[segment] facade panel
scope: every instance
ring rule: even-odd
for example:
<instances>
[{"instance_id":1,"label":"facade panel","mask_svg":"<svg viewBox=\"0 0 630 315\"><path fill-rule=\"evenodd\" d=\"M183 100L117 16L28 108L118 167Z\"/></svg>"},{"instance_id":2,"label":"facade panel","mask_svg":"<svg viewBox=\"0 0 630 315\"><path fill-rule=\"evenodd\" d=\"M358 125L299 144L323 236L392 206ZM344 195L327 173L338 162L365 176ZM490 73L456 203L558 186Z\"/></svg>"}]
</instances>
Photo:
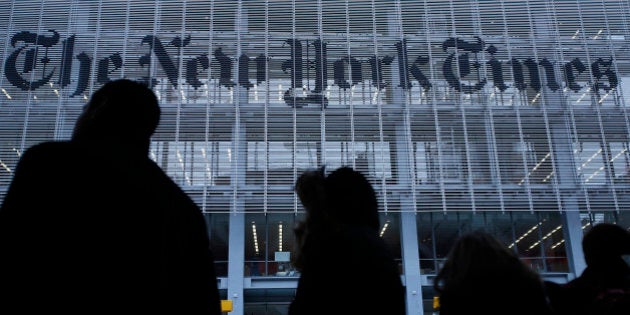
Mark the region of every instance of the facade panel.
<instances>
[{"instance_id":1,"label":"facade panel","mask_svg":"<svg viewBox=\"0 0 630 315\"><path fill-rule=\"evenodd\" d=\"M628 100L630 96L629 1L540 0L516 1L390 1L384 0L270 1L111 1L1 0L0 21L0 199L4 195L21 152L40 141L68 139L77 116L92 92L109 80L123 77L148 82L159 97L164 116L151 145L151 157L201 205L206 215L224 297L238 299L233 313L285 311L299 275L285 258L294 244L292 228L304 213L291 187L301 171L323 165L330 169L349 164L368 175L378 192L384 236L401 263L401 274L408 288L409 313L431 312L431 280L455 239L462 233L479 228L489 229L544 275L564 282L584 267L579 246L581 231L603 220L630 227L630 169Z\"/></svg>"}]
</instances>

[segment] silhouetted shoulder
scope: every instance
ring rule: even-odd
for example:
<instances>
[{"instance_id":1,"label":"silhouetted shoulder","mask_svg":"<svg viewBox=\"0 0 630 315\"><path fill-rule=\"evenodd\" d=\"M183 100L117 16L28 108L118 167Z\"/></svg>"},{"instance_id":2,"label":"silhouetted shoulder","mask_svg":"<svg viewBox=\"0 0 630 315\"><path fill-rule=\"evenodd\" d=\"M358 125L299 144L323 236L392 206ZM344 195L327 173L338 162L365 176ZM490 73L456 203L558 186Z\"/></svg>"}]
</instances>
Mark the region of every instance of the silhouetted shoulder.
<instances>
[{"instance_id":1,"label":"silhouetted shoulder","mask_svg":"<svg viewBox=\"0 0 630 315\"><path fill-rule=\"evenodd\" d=\"M46 160L52 159L56 159L56 156L61 155L67 156L69 155L73 155L75 145L73 143L66 141L52 141L48 142L43 142L35 145L25 150L23 154L20 157L17 167L18 169L22 165L27 164L31 164L31 162L35 161L39 163L45 163ZM33 165L34 167L38 165Z\"/></svg>"},{"instance_id":2,"label":"silhouetted shoulder","mask_svg":"<svg viewBox=\"0 0 630 315\"><path fill-rule=\"evenodd\" d=\"M77 155L72 153L73 144L61 141L59 142L46 142L35 145L27 149L21 156L14 170L14 176L2 205L3 209L16 198L28 198L32 199L39 194L39 187L44 187L50 181L60 181L64 178L55 177L51 175L55 172L60 172L65 169L64 165L73 164L72 157ZM27 205L19 205L26 208Z\"/></svg>"}]
</instances>

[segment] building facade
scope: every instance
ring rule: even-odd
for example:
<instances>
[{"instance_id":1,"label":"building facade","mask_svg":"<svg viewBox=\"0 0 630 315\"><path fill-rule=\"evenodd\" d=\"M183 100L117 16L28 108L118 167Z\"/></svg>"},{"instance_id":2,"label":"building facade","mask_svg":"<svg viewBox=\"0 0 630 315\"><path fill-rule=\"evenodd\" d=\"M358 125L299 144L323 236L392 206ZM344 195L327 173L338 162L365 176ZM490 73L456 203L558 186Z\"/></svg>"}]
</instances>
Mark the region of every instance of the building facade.
<instances>
[{"instance_id":1,"label":"building facade","mask_svg":"<svg viewBox=\"0 0 630 315\"><path fill-rule=\"evenodd\" d=\"M4 196L21 152L40 141L68 139L75 120L92 92L109 80L123 77L150 83L160 100L163 116L151 145L151 157L200 205L206 215L222 296L234 302L233 314L286 314L300 274L290 265L294 224L305 214L293 191L294 181L302 171L324 165L330 170L348 164L368 175L379 195L382 235L396 255L407 292L408 314L432 314L432 280L457 236L481 227L492 232L546 278L564 283L585 268L580 245L582 233L598 222L614 222L630 229L630 122L626 100L630 100L630 2L621 0L434 1L372 0L162 1L0 0L0 61L0 199Z\"/></svg>"}]
</instances>

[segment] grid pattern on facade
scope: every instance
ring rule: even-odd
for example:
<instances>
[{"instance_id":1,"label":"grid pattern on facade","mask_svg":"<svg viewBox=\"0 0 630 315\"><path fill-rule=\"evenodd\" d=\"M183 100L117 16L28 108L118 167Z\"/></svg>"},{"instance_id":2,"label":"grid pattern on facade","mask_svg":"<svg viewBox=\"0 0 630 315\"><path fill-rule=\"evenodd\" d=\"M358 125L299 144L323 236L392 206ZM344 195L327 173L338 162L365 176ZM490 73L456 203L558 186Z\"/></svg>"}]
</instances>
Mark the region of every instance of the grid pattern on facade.
<instances>
[{"instance_id":1,"label":"grid pattern on facade","mask_svg":"<svg viewBox=\"0 0 630 315\"><path fill-rule=\"evenodd\" d=\"M383 211L531 211L572 210L562 202L568 193L578 199L579 210L625 210L629 206L625 196L629 161L627 116L623 90L627 71L628 2L622 1L497 1L212 1L138 1L5 1L0 23L3 35L0 117L3 121L0 182L7 184L20 152L38 141L67 138L73 121L89 94L104 82L121 76L150 82L160 98L165 114L150 154L210 212L234 211L293 212L301 210L290 187L300 171L325 164L331 169L344 164L354 166L370 175L380 194ZM411 208L402 208L398 195L410 192L417 203ZM233 198L245 199L244 208L234 208ZM213 199L212 206L205 205L208 196Z\"/></svg>"},{"instance_id":2,"label":"grid pattern on facade","mask_svg":"<svg viewBox=\"0 0 630 315\"><path fill-rule=\"evenodd\" d=\"M630 2L623 0L433 1L373 0L160 1L0 0L0 137L0 199L5 192L22 151L41 141L68 139L75 119L91 93L108 80L124 77L149 83L159 98L164 115L151 147L151 157L194 198L205 211L220 278L229 277L228 264L244 266L243 275L232 272L232 277L297 276L286 256L293 246L292 228L304 213L292 189L296 177L304 170L324 165L329 169L348 164L367 174L380 196L382 235L401 263L405 265L404 247L417 246L419 274L435 274L454 240L463 233L481 227L489 229L540 273L565 273L571 270L567 213L578 213L575 230L586 230L598 222L617 222L629 228L630 193L629 121L626 102L630 97L629 74ZM415 219L414 242L401 239L402 221ZM229 260L229 247L244 246L243 261ZM230 232L241 228L242 245ZM416 271L400 270L407 278ZM244 218L239 226L233 218Z\"/></svg>"}]
</instances>

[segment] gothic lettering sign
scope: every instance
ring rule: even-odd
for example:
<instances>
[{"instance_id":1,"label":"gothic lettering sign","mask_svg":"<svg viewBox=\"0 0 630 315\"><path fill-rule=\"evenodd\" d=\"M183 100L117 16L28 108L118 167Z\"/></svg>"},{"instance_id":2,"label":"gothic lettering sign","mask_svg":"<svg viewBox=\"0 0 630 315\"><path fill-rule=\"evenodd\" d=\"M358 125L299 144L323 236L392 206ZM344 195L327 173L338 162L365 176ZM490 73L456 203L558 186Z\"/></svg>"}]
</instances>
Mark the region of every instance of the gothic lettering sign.
<instances>
[{"instance_id":1,"label":"gothic lettering sign","mask_svg":"<svg viewBox=\"0 0 630 315\"><path fill-rule=\"evenodd\" d=\"M124 67L148 68L153 62L159 66L170 84L174 87L184 84L196 89L204 85L200 78L205 78L212 61L218 63L219 73L213 73L220 86L231 89L235 87L249 89L268 80L267 76L270 57L263 54L230 56L220 47L213 48L210 54L192 56L180 53L194 40L189 36L184 38L176 37L167 42L155 35L146 35L137 44L146 48L146 53L135 60L124 61L120 51L94 61L87 51L74 51L79 36L73 34L64 39L54 29L41 34L25 31L14 34L10 39L12 49L4 62L4 74L9 83L22 90L31 92L51 82L73 89L71 97L83 95L91 79L102 84L117 76ZM545 88L553 92L563 88L577 93L588 85L597 93L601 91L609 92L619 85L612 58L600 57L590 64L585 64L580 58L564 61L528 58L524 59L499 60L496 55L499 50L496 45L487 43L480 38L452 38L445 39L441 44L442 76L450 87L462 93L471 94L478 92L490 84L501 93L511 87L521 91L528 89L538 92ZM277 43L287 49L286 54L288 58L280 63L280 69L290 81L290 85L283 94L283 98L288 106L299 108L311 104L327 107L328 101L326 93L331 66L334 85L343 90L348 90L367 79L378 91L398 82L396 88L409 90L414 82L426 92L434 86L427 74L427 68L431 61L429 56L421 55L410 56L407 47L407 39L393 43L394 55L375 55L362 60L350 54L332 61L328 56L328 43L320 40L307 41L293 38ZM385 78L383 69L387 66L397 68L397 79ZM50 55L52 47L60 47L59 63L54 65ZM305 79L314 81L314 86L308 90L304 90L305 70L313 76ZM482 77L480 69L485 65L488 73L487 77ZM137 78L154 84L155 79L148 77ZM511 69L511 76L506 80L505 69ZM250 70L256 73L255 82L250 76ZM37 67L42 75L32 75ZM585 78L593 78L594 82L584 82ZM76 84L70 88L71 79L75 79ZM179 80L180 74L184 75L184 81ZM370 69L371 74L365 73L364 69ZM186 56L184 60L178 60L182 55Z\"/></svg>"}]
</instances>

